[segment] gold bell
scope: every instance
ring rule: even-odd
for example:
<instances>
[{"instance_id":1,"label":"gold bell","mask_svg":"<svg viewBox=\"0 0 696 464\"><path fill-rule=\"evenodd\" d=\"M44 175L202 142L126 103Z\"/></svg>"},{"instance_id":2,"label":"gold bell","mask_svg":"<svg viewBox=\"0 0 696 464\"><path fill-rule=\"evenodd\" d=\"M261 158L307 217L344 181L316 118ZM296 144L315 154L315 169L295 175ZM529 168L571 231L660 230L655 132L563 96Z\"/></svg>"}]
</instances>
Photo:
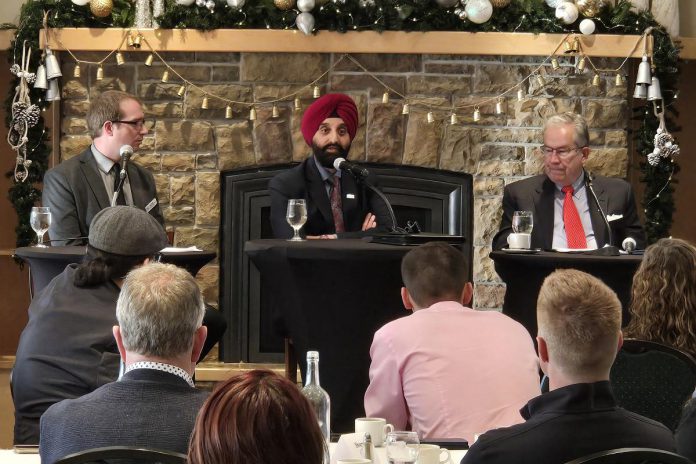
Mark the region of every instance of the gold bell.
<instances>
[{"instance_id":1,"label":"gold bell","mask_svg":"<svg viewBox=\"0 0 696 464\"><path fill-rule=\"evenodd\" d=\"M123 55L120 51L116 53L115 57L117 65L120 66L124 64L125 62L125 60Z\"/></svg>"},{"instance_id":2,"label":"gold bell","mask_svg":"<svg viewBox=\"0 0 696 464\"><path fill-rule=\"evenodd\" d=\"M517 92L517 98L520 102L524 100L524 92L522 88L519 88Z\"/></svg>"},{"instance_id":3,"label":"gold bell","mask_svg":"<svg viewBox=\"0 0 696 464\"><path fill-rule=\"evenodd\" d=\"M572 43L571 50L573 53L577 53L579 51L580 47L580 42L578 37L575 37Z\"/></svg>"},{"instance_id":4,"label":"gold bell","mask_svg":"<svg viewBox=\"0 0 696 464\"><path fill-rule=\"evenodd\" d=\"M139 48L141 47L142 39L142 35L138 34L133 41L133 47L135 48Z\"/></svg>"},{"instance_id":5,"label":"gold bell","mask_svg":"<svg viewBox=\"0 0 696 464\"><path fill-rule=\"evenodd\" d=\"M536 77L537 82L540 87L544 87L546 84L546 82L544 78L541 74L538 74Z\"/></svg>"},{"instance_id":6,"label":"gold bell","mask_svg":"<svg viewBox=\"0 0 696 464\"><path fill-rule=\"evenodd\" d=\"M225 118L228 119L232 119L233 115L233 111L231 106L229 105L227 105L225 112Z\"/></svg>"},{"instance_id":7,"label":"gold bell","mask_svg":"<svg viewBox=\"0 0 696 464\"><path fill-rule=\"evenodd\" d=\"M147 66L152 66L154 58L153 54L151 52L147 57L144 64Z\"/></svg>"},{"instance_id":8,"label":"gold bell","mask_svg":"<svg viewBox=\"0 0 696 464\"><path fill-rule=\"evenodd\" d=\"M408 103L404 103L402 107L402 111L401 114L404 115L408 115L410 112L410 107Z\"/></svg>"},{"instance_id":9,"label":"gold bell","mask_svg":"<svg viewBox=\"0 0 696 464\"><path fill-rule=\"evenodd\" d=\"M167 70L165 70L162 75L161 80L161 82L165 83L168 82L169 78L169 71Z\"/></svg>"},{"instance_id":10,"label":"gold bell","mask_svg":"<svg viewBox=\"0 0 696 464\"><path fill-rule=\"evenodd\" d=\"M316 84L313 88L313 98L319 98L321 95L321 91L319 86L317 85Z\"/></svg>"},{"instance_id":11,"label":"gold bell","mask_svg":"<svg viewBox=\"0 0 696 464\"><path fill-rule=\"evenodd\" d=\"M501 97L496 103L495 110L497 115L499 115L503 114L503 100Z\"/></svg>"},{"instance_id":12,"label":"gold bell","mask_svg":"<svg viewBox=\"0 0 696 464\"><path fill-rule=\"evenodd\" d=\"M206 111L209 107L209 101L207 96L204 96L201 105L201 109L206 109Z\"/></svg>"},{"instance_id":13,"label":"gold bell","mask_svg":"<svg viewBox=\"0 0 696 464\"><path fill-rule=\"evenodd\" d=\"M96 75L96 80L98 81L103 80L104 76L104 71L102 65L100 64L97 70Z\"/></svg>"},{"instance_id":14,"label":"gold bell","mask_svg":"<svg viewBox=\"0 0 696 464\"><path fill-rule=\"evenodd\" d=\"M257 113L255 107L251 107L249 115L249 120L251 121L255 121L257 118Z\"/></svg>"},{"instance_id":15,"label":"gold bell","mask_svg":"<svg viewBox=\"0 0 696 464\"><path fill-rule=\"evenodd\" d=\"M383 94L382 99L382 103L385 104L389 103L389 92L387 91L386 90Z\"/></svg>"},{"instance_id":16,"label":"gold bell","mask_svg":"<svg viewBox=\"0 0 696 464\"><path fill-rule=\"evenodd\" d=\"M80 64L78 63L76 63L73 73L73 77L76 78L80 78L81 76L81 71Z\"/></svg>"},{"instance_id":17,"label":"gold bell","mask_svg":"<svg viewBox=\"0 0 696 464\"><path fill-rule=\"evenodd\" d=\"M134 45L134 43L133 36L129 34L129 36L127 38L127 46L129 47L133 47Z\"/></svg>"},{"instance_id":18,"label":"gold bell","mask_svg":"<svg viewBox=\"0 0 696 464\"><path fill-rule=\"evenodd\" d=\"M181 85L178 90L177 95L180 97L182 97L184 94L186 90L186 86L185 85Z\"/></svg>"},{"instance_id":19,"label":"gold bell","mask_svg":"<svg viewBox=\"0 0 696 464\"><path fill-rule=\"evenodd\" d=\"M296 111L300 111L301 109L301 101L299 97L296 97L294 100L294 110Z\"/></svg>"},{"instance_id":20,"label":"gold bell","mask_svg":"<svg viewBox=\"0 0 696 464\"><path fill-rule=\"evenodd\" d=\"M453 112L450 116L450 124L455 125L459 122L457 114Z\"/></svg>"},{"instance_id":21,"label":"gold bell","mask_svg":"<svg viewBox=\"0 0 696 464\"><path fill-rule=\"evenodd\" d=\"M599 87L601 83L601 79L599 74L595 74L592 80L592 86Z\"/></svg>"},{"instance_id":22,"label":"gold bell","mask_svg":"<svg viewBox=\"0 0 696 464\"><path fill-rule=\"evenodd\" d=\"M554 57L551 61L551 65L553 70L557 70L561 67L560 66L558 59Z\"/></svg>"},{"instance_id":23,"label":"gold bell","mask_svg":"<svg viewBox=\"0 0 696 464\"><path fill-rule=\"evenodd\" d=\"M569 53L572 51L572 47L570 42L568 40L564 40L563 44L564 52L565 53Z\"/></svg>"},{"instance_id":24,"label":"gold bell","mask_svg":"<svg viewBox=\"0 0 696 464\"><path fill-rule=\"evenodd\" d=\"M272 108L272 116L273 118L277 118L280 116L278 106L274 104Z\"/></svg>"},{"instance_id":25,"label":"gold bell","mask_svg":"<svg viewBox=\"0 0 696 464\"><path fill-rule=\"evenodd\" d=\"M479 107L475 107L475 109L473 115L473 121L475 122L479 122L481 118L481 115Z\"/></svg>"},{"instance_id":26,"label":"gold bell","mask_svg":"<svg viewBox=\"0 0 696 464\"><path fill-rule=\"evenodd\" d=\"M434 121L434 116L431 110L427 114L426 119L428 123L433 123Z\"/></svg>"},{"instance_id":27,"label":"gold bell","mask_svg":"<svg viewBox=\"0 0 696 464\"><path fill-rule=\"evenodd\" d=\"M579 60L577 67L578 70L580 71L584 71L586 67L586 60L584 56Z\"/></svg>"},{"instance_id":28,"label":"gold bell","mask_svg":"<svg viewBox=\"0 0 696 464\"><path fill-rule=\"evenodd\" d=\"M615 77L615 85L618 86L622 86L623 84L623 78L621 74L619 73L617 73Z\"/></svg>"}]
</instances>

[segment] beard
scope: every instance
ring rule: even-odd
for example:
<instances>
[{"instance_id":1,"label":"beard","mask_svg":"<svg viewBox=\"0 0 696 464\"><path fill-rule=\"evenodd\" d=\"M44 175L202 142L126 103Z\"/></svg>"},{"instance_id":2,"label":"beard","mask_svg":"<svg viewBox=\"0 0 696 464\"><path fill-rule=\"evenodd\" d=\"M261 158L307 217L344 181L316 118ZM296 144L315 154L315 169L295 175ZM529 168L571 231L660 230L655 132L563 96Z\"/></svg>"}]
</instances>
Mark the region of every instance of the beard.
<instances>
[{"instance_id":1,"label":"beard","mask_svg":"<svg viewBox=\"0 0 696 464\"><path fill-rule=\"evenodd\" d=\"M322 147L320 147L314 143L312 143L312 151L315 157L323 167L331 169L334 168L333 164L334 160L340 157L346 159L350 148L349 144L347 148L343 148L340 144L328 144ZM327 150L332 147L338 149L334 152L328 152Z\"/></svg>"}]
</instances>

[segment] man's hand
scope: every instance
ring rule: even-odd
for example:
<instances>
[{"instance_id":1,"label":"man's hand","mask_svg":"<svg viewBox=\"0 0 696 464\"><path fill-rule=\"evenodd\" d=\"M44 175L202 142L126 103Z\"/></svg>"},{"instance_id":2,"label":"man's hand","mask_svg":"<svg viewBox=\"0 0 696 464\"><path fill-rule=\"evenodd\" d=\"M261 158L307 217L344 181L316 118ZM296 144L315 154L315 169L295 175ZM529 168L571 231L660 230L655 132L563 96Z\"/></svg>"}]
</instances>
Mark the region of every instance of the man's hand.
<instances>
[{"instance_id":1,"label":"man's hand","mask_svg":"<svg viewBox=\"0 0 696 464\"><path fill-rule=\"evenodd\" d=\"M372 213L368 213L365 218L363 222L361 230L365 231L369 229L374 228L377 226L376 220L376 216Z\"/></svg>"}]
</instances>

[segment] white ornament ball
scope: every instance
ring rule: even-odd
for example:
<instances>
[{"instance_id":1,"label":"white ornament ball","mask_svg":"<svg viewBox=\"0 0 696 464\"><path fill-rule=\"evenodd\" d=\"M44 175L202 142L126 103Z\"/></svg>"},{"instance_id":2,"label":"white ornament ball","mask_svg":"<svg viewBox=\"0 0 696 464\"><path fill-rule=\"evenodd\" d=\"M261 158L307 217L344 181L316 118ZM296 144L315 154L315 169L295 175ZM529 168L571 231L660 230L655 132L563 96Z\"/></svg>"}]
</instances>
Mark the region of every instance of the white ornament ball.
<instances>
[{"instance_id":1,"label":"white ornament ball","mask_svg":"<svg viewBox=\"0 0 696 464\"><path fill-rule=\"evenodd\" d=\"M300 30L306 35L311 35L315 24L315 20L312 14L307 12L303 12L298 15L296 19L296 24L299 30Z\"/></svg>"},{"instance_id":2,"label":"white ornament ball","mask_svg":"<svg viewBox=\"0 0 696 464\"><path fill-rule=\"evenodd\" d=\"M205 7L212 12L213 12L214 9L216 4L214 0L207 0L205 3Z\"/></svg>"},{"instance_id":3,"label":"white ornament ball","mask_svg":"<svg viewBox=\"0 0 696 464\"><path fill-rule=\"evenodd\" d=\"M453 7L459 3L459 0L436 0L437 3L440 7L445 8L449 8Z\"/></svg>"},{"instance_id":4,"label":"white ornament ball","mask_svg":"<svg viewBox=\"0 0 696 464\"><path fill-rule=\"evenodd\" d=\"M310 12L315 6L315 0L297 0L297 8L302 12Z\"/></svg>"},{"instance_id":5,"label":"white ornament ball","mask_svg":"<svg viewBox=\"0 0 696 464\"><path fill-rule=\"evenodd\" d=\"M204 7L206 2L206 0L195 0L196 5L199 7Z\"/></svg>"},{"instance_id":6,"label":"white ornament ball","mask_svg":"<svg viewBox=\"0 0 696 464\"><path fill-rule=\"evenodd\" d=\"M470 21L477 24L481 24L487 22L491 18L493 11L493 6L489 0L469 0L464 8Z\"/></svg>"},{"instance_id":7,"label":"white ornament ball","mask_svg":"<svg viewBox=\"0 0 696 464\"><path fill-rule=\"evenodd\" d=\"M246 0L227 0L227 2L228 6L234 9L239 9L243 7L246 2Z\"/></svg>"},{"instance_id":8,"label":"white ornament ball","mask_svg":"<svg viewBox=\"0 0 696 464\"><path fill-rule=\"evenodd\" d=\"M90 0L72 0L72 3L79 6L83 6L88 4Z\"/></svg>"},{"instance_id":9,"label":"white ornament ball","mask_svg":"<svg viewBox=\"0 0 696 464\"><path fill-rule=\"evenodd\" d=\"M568 0L546 0L546 4L550 7L555 9L556 8L562 3Z\"/></svg>"},{"instance_id":10,"label":"white ornament ball","mask_svg":"<svg viewBox=\"0 0 696 464\"><path fill-rule=\"evenodd\" d=\"M580 22L579 27L580 32L585 35L590 35L594 33L596 26L593 20L591 19L585 19Z\"/></svg>"},{"instance_id":11,"label":"white ornament ball","mask_svg":"<svg viewBox=\"0 0 696 464\"><path fill-rule=\"evenodd\" d=\"M556 9L555 15L559 19L565 24L572 24L577 20L579 16L579 12L577 7L574 3L567 1L560 4Z\"/></svg>"}]
</instances>

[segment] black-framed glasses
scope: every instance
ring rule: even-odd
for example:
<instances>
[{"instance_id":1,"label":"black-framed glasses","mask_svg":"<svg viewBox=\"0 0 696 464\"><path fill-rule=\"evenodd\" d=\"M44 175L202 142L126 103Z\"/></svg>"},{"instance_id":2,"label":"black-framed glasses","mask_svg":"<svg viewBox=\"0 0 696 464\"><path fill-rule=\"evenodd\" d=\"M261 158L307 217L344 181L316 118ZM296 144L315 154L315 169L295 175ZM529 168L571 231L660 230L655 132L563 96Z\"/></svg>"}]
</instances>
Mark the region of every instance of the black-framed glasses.
<instances>
[{"instance_id":1,"label":"black-framed glasses","mask_svg":"<svg viewBox=\"0 0 696 464\"><path fill-rule=\"evenodd\" d=\"M545 157L551 157L554 153L561 159L567 159L579 149L583 147L570 147L554 148L543 145L539 148Z\"/></svg>"},{"instance_id":2,"label":"black-framed glasses","mask_svg":"<svg viewBox=\"0 0 696 464\"><path fill-rule=\"evenodd\" d=\"M146 124L146 120L144 119L141 119L133 121L121 120L113 120L110 122L115 123L120 123L129 125L134 127L139 130L143 128Z\"/></svg>"}]
</instances>

